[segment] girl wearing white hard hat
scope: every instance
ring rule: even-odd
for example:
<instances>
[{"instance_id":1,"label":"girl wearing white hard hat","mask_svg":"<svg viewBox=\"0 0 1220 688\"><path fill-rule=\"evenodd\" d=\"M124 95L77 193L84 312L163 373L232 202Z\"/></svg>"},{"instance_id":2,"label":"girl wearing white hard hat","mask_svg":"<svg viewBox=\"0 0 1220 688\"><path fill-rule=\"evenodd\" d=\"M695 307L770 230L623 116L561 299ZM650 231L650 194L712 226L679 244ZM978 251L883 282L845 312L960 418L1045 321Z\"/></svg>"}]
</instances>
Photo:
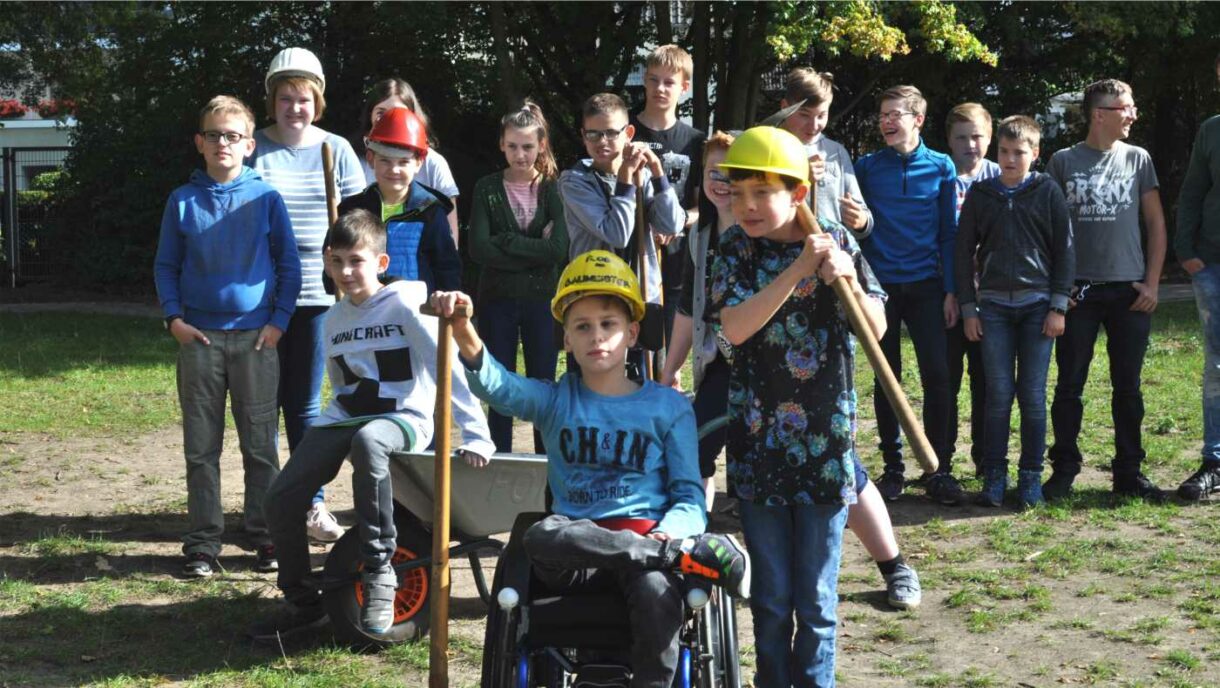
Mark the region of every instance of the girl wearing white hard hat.
<instances>
[{"instance_id":1,"label":"girl wearing white hard hat","mask_svg":"<svg viewBox=\"0 0 1220 688\"><path fill-rule=\"evenodd\" d=\"M329 143L334 156L335 181L340 199L361 192L365 177L352 146L344 139L314 125L325 113L325 77L319 59L305 48L286 48L272 59L265 78L266 112L273 124L255 133L256 149L248 164L283 195L297 241L302 265L302 290L288 328L278 346L281 368L279 397L290 450L294 449L319 413L325 351L321 339L323 314L335 300L325 292L321 280L323 269L322 246L329 224L322 158L322 143ZM337 540L344 531L327 510L320 490L307 518L308 535L323 542Z\"/></svg>"}]
</instances>

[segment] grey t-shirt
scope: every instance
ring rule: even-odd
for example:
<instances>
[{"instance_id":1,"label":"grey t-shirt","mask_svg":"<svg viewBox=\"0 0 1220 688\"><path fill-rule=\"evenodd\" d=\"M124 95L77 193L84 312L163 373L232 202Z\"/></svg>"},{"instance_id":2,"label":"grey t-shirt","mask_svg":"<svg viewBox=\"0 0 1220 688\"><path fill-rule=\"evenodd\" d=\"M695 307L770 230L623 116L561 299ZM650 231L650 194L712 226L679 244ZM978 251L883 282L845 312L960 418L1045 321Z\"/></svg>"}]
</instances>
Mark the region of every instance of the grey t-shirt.
<instances>
[{"instance_id":1,"label":"grey t-shirt","mask_svg":"<svg viewBox=\"0 0 1220 688\"><path fill-rule=\"evenodd\" d=\"M865 203L856 178L851 156L841 144L822 135L814 142L805 146L806 154L820 153L825 161L825 174L816 186L817 216L842 224L840 198L846 194L863 207L866 217L866 226L858 230L851 230L857 239L865 237L871 233L874 223L873 215Z\"/></svg>"},{"instance_id":2,"label":"grey t-shirt","mask_svg":"<svg viewBox=\"0 0 1220 688\"><path fill-rule=\"evenodd\" d=\"M1145 262L1140 226L1140 201L1143 194L1159 186L1151 158L1145 149L1118 141L1109 151L1099 151L1083 143L1055 152L1046 170L1063 188L1071 216L1077 258L1076 279L1101 282L1116 281L1142 281L1145 277Z\"/></svg>"}]
</instances>

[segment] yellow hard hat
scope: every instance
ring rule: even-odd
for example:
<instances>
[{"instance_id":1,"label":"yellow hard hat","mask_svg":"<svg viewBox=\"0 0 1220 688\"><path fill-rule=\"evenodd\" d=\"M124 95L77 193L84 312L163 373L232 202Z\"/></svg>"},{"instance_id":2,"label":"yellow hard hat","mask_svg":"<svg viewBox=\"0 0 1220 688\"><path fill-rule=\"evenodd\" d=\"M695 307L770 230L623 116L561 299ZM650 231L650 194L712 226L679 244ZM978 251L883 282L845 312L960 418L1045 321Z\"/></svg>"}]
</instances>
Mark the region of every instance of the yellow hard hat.
<instances>
[{"instance_id":1,"label":"yellow hard hat","mask_svg":"<svg viewBox=\"0 0 1220 688\"><path fill-rule=\"evenodd\" d=\"M773 173L798 179L803 184L809 184L809 161L804 147L796 136L785 130L771 126L757 126L747 130L735 139L720 166L725 169L739 169Z\"/></svg>"},{"instance_id":2,"label":"yellow hard hat","mask_svg":"<svg viewBox=\"0 0 1220 688\"><path fill-rule=\"evenodd\" d=\"M594 250L579 255L569 263L562 273L557 290L551 302L551 311L554 318L562 324L565 310L577 299L592 295L606 295L621 298L628 304L633 322L643 320L645 306L640 294L638 281L635 274L623 259L607 250Z\"/></svg>"}]
</instances>

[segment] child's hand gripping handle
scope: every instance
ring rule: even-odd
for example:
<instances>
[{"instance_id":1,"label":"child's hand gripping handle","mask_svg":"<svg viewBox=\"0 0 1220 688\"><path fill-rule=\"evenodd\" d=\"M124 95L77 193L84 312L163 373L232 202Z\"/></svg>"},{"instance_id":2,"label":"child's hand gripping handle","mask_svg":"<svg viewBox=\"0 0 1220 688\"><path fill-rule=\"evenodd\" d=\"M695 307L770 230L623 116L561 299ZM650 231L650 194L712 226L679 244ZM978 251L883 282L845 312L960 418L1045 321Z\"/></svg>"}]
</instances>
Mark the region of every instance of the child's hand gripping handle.
<instances>
[{"instance_id":1,"label":"child's hand gripping handle","mask_svg":"<svg viewBox=\"0 0 1220 688\"><path fill-rule=\"evenodd\" d=\"M848 282L840 278L835 280L831 284L866 355L913 449L917 459L926 472L931 473L938 469L938 459L925 434L922 427L881 349L880 344L873 331ZM797 210L797 220L806 235L821 233L813 212L806 203L799 203Z\"/></svg>"}]
</instances>

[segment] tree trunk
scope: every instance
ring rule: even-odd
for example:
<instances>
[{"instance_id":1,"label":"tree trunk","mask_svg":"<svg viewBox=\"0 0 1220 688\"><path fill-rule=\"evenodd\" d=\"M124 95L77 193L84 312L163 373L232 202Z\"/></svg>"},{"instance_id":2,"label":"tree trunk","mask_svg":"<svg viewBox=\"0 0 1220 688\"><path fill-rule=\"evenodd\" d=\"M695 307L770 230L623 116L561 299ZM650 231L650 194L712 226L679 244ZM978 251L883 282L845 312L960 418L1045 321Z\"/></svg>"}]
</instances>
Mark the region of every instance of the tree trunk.
<instances>
[{"instance_id":1,"label":"tree trunk","mask_svg":"<svg viewBox=\"0 0 1220 688\"><path fill-rule=\"evenodd\" d=\"M491 2L488 6L493 38L493 49L497 65L497 71L499 78L498 88L501 102L501 111L507 111L519 105L520 100L518 95L507 37L507 23L503 6L498 2Z\"/></svg>"},{"instance_id":2,"label":"tree trunk","mask_svg":"<svg viewBox=\"0 0 1220 688\"><path fill-rule=\"evenodd\" d=\"M692 87L693 127L701 131L709 131L709 86L713 57L710 53L711 44L710 33L711 25L710 2L695 2L694 7L694 14L690 30L693 40L693 82Z\"/></svg>"},{"instance_id":3,"label":"tree trunk","mask_svg":"<svg viewBox=\"0 0 1220 688\"><path fill-rule=\"evenodd\" d=\"M674 39L671 13L669 0L656 0L652 3L656 19L657 41L659 46L672 43Z\"/></svg>"}]
</instances>

